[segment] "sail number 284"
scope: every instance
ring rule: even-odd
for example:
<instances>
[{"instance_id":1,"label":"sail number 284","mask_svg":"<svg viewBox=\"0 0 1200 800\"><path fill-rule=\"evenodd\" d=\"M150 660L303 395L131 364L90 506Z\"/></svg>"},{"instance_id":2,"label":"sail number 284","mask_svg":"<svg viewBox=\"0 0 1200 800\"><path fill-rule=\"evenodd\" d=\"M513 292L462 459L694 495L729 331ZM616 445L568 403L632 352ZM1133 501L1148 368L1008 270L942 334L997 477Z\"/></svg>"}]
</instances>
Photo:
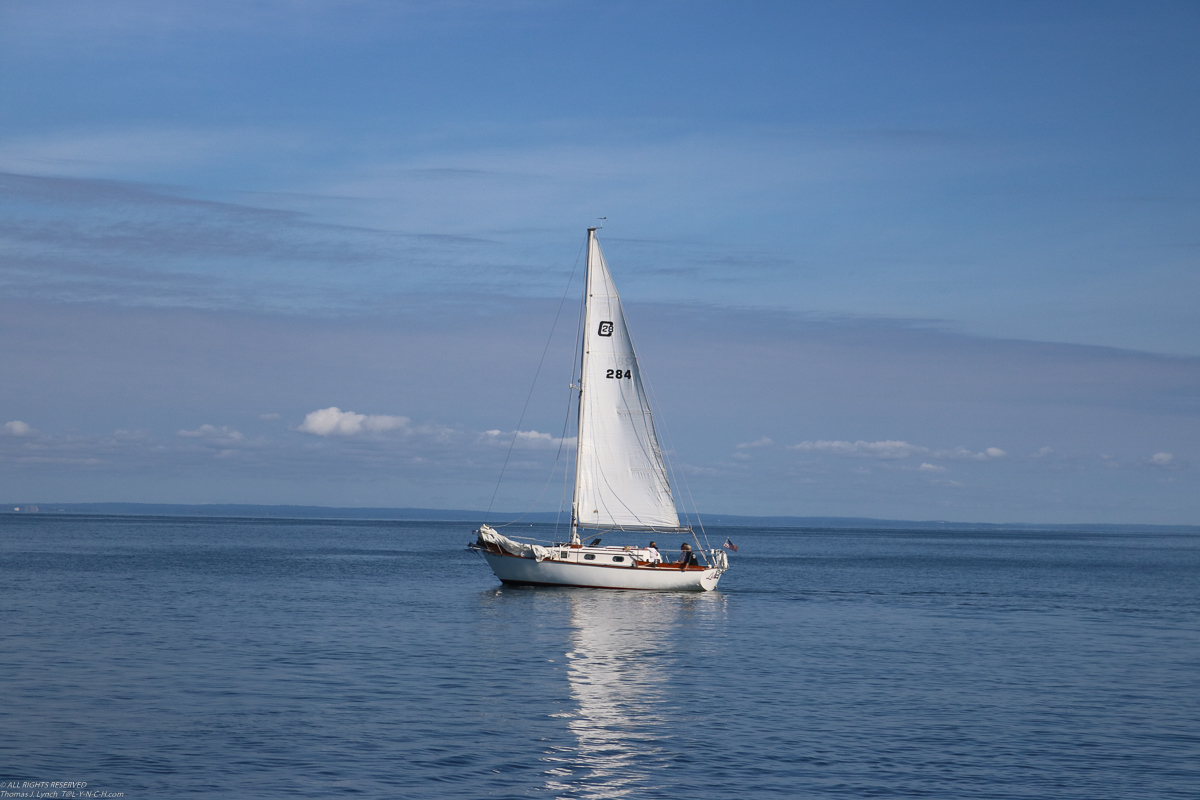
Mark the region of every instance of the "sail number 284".
<instances>
[{"instance_id":1,"label":"sail number 284","mask_svg":"<svg viewBox=\"0 0 1200 800\"><path fill-rule=\"evenodd\" d=\"M632 379L632 370L612 369L608 369L606 372L606 378L611 379Z\"/></svg>"}]
</instances>

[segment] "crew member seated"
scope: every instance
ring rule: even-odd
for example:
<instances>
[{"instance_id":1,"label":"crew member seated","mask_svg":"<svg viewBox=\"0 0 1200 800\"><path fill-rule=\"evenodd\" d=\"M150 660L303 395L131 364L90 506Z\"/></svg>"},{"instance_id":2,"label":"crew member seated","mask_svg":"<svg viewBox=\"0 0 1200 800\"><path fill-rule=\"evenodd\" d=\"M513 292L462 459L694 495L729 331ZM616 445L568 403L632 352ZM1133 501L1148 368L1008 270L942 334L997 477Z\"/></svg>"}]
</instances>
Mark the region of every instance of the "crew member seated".
<instances>
[{"instance_id":1,"label":"crew member seated","mask_svg":"<svg viewBox=\"0 0 1200 800\"><path fill-rule=\"evenodd\" d=\"M647 554L646 561L653 564L657 564L662 562L662 557L656 546L655 542L651 541L647 549Z\"/></svg>"},{"instance_id":2,"label":"crew member seated","mask_svg":"<svg viewBox=\"0 0 1200 800\"><path fill-rule=\"evenodd\" d=\"M685 569L689 566L698 565L698 561L689 543L685 542L681 544L680 570Z\"/></svg>"}]
</instances>

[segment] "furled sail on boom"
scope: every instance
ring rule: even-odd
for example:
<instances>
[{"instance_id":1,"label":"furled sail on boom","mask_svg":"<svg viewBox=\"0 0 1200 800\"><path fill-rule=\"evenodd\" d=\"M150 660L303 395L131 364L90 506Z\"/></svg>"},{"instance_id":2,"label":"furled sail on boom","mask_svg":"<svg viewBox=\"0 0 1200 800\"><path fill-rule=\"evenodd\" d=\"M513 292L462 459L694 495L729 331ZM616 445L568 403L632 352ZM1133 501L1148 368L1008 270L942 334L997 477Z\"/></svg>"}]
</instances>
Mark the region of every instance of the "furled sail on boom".
<instances>
[{"instance_id":1,"label":"furled sail on boom","mask_svg":"<svg viewBox=\"0 0 1200 800\"><path fill-rule=\"evenodd\" d=\"M626 529L679 529L679 522L665 465L620 300L593 229L588 234L587 278L580 396L578 442L573 511L576 525L583 527L612 527Z\"/></svg>"}]
</instances>

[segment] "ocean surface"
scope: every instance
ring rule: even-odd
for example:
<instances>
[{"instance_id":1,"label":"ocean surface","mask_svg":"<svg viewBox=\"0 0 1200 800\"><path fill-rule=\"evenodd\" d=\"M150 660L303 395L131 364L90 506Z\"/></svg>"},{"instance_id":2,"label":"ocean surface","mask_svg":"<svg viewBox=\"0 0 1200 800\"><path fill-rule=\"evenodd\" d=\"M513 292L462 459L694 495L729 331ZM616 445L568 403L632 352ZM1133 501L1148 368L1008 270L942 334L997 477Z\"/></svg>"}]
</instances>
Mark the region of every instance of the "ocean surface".
<instances>
[{"instance_id":1,"label":"ocean surface","mask_svg":"<svg viewBox=\"0 0 1200 800\"><path fill-rule=\"evenodd\" d=\"M670 594L501 587L482 560L466 550L471 525L452 523L8 515L0 518L0 790L27 781L86 781L86 791L135 798L381 797L394 798L1200 798L1200 536L1193 534L709 529L714 545L729 536L740 546L716 593ZM553 530L539 525L505 532L549 538Z\"/></svg>"}]
</instances>

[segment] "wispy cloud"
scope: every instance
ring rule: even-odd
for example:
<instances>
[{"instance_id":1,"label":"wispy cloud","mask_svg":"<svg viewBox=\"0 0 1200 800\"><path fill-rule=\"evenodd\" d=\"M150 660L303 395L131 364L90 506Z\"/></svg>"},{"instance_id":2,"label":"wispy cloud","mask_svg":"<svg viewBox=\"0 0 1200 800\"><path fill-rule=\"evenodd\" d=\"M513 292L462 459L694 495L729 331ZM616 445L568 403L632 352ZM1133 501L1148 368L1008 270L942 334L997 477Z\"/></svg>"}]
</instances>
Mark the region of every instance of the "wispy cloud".
<instances>
[{"instance_id":1,"label":"wispy cloud","mask_svg":"<svg viewBox=\"0 0 1200 800\"><path fill-rule=\"evenodd\" d=\"M514 448L540 448L564 446L575 447L576 437L559 438L549 433L543 433L535 430L519 431L515 433L511 431L490 430L483 433L481 440L489 444L508 446L511 442Z\"/></svg>"},{"instance_id":2,"label":"wispy cloud","mask_svg":"<svg viewBox=\"0 0 1200 800\"><path fill-rule=\"evenodd\" d=\"M837 440L820 440L818 441L804 441L794 445L789 445L787 449L795 451L820 453L843 457L871 458L889 460L903 459L915 455L924 455L935 459L984 461L1002 458L1007 455L1006 451L996 447L989 447L982 451L973 451L961 446L948 449L936 449L899 440L890 440L869 442L860 440L854 442Z\"/></svg>"},{"instance_id":3,"label":"wispy cloud","mask_svg":"<svg viewBox=\"0 0 1200 800\"><path fill-rule=\"evenodd\" d=\"M468 430L432 422L414 425L407 417L359 414L331 407L309 414L302 425L270 436L251 437L231 427L208 424L176 431L172 438L160 439L145 431L118 430L109 435L46 434L24 424L0 427L0 469L13 474L71 466L105 471L105 475L132 474L175 475L208 471L210 477L230 471L307 479L318 472L331 478L379 480L383 476L395 477L416 470L424 477L474 475L474 481L494 482L513 432ZM563 440L539 431L523 431L517 434L514 448L527 454L520 460L509 460L509 471L518 477L531 472L543 476L554 462L556 452L574 447L574 438Z\"/></svg>"},{"instance_id":4,"label":"wispy cloud","mask_svg":"<svg viewBox=\"0 0 1200 800\"><path fill-rule=\"evenodd\" d=\"M471 287L520 293L561 275L510 263L514 254L499 244L456 236L434 236L320 221L300 211L186 197L158 186L78 177L50 177L0 172L0 244L7 256L0 264L0 276L10 297L96 302L105 301L134 305L293 310L359 310L384 307L396 296L455 285L460 292ZM5 160L4 142L0 140L0 164Z\"/></svg>"},{"instance_id":5,"label":"wispy cloud","mask_svg":"<svg viewBox=\"0 0 1200 800\"><path fill-rule=\"evenodd\" d=\"M942 459L984 461L1001 458L1007 455L1006 451L996 447L989 447L980 452L972 451L964 447L959 446L951 449L935 450L927 450L932 457Z\"/></svg>"},{"instance_id":6,"label":"wispy cloud","mask_svg":"<svg viewBox=\"0 0 1200 800\"><path fill-rule=\"evenodd\" d=\"M9 470L22 471L68 467L99 467L118 464L138 464L140 468L151 468L159 453L168 449L157 444L140 432L119 430L108 436L75 435L71 434L50 435L25 426L19 436L0 437L0 465Z\"/></svg>"},{"instance_id":7,"label":"wispy cloud","mask_svg":"<svg viewBox=\"0 0 1200 800\"><path fill-rule=\"evenodd\" d=\"M1182 470L1191 467L1189 462L1172 453L1163 451L1154 454L1142 462L1147 466L1167 470Z\"/></svg>"},{"instance_id":8,"label":"wispy cloud","mask_svg":"<svg viewBox=\"0 0 1200 800\"><path fill-rule=\"evenodd\" d=\"M846 457L862 457L884 459L902 459L917 453L929 453L929 448L914 445L904 441L893 440L869 442L860 440L854 442L835 440L820 440L816 441L805 441L787 447L791 450L822 453Z\"/></svg>"},{"instance_id":9,"label":"wispy cloud","mask_svg":"<svg viewBox=\"0 0 1200 800\"><path fill-rule=\"evenodd\" d=\"M10 435L15 436L29 436L37 432L29 425L23 421L15 420L5 423L4 427L4 431Z\"/></svg>"},{"instance_id":10,"label":"wispy cloud","mask_svg":"<svg viewBox=\"0 0 1200 800\"><path fill-rule=\"evenodd\" d=\"M207 440L223 444L236 444L245 440L245 436L240 432L226 426L217 427L210 424L205 424L194 430L179 430L176 435L183 438Z\"/></svg>"}]
</instances>

